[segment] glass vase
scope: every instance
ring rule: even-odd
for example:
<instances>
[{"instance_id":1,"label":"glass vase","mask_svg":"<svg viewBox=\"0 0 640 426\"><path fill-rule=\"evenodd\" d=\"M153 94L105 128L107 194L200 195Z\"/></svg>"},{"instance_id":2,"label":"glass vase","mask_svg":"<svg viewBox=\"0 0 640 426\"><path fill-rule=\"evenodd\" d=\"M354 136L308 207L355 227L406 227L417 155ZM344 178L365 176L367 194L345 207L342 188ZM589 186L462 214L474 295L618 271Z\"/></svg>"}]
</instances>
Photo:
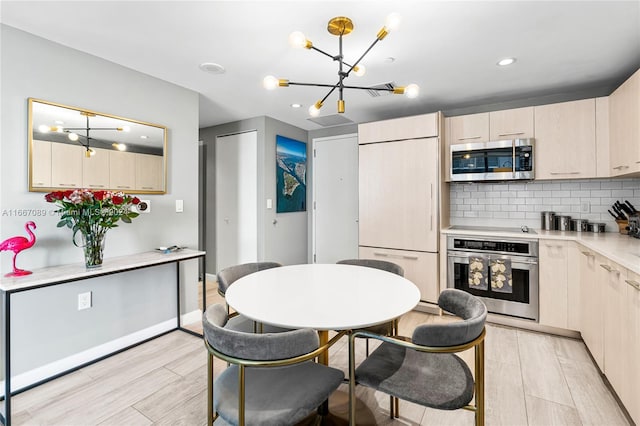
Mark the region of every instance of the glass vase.
<instances>
[{"instance_id":1,"label":"glass vase","mask_svg":"<svg viewBox=\"0 0 640 426\"><path fill-rule=\"evenodd\" d=\"M86 268L92 268L101 267L103 260L103 255L105 244L106 234L102 233L82 233L82 247L84 251L85 262Z\"/></svg>"}]
</instances>

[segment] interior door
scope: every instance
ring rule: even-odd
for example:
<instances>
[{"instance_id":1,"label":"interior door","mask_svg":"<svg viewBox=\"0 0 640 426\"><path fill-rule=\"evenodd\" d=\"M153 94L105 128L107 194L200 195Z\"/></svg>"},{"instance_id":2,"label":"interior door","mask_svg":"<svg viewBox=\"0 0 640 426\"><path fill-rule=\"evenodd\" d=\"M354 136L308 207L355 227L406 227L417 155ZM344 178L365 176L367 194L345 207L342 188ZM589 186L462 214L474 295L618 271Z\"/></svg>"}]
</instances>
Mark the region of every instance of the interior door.
<instances>
[{"instance_id":1,"label":"interior door","mask_svg":"<svg viewBox=\"0 0 640 426\"><path fill-rule=\"evenodd\" d=\"M358 258L358 142L356 134L314 139L313 144L313 250L315 263L334 263L340 259Z\"/></svg>"},{"instance_id":2,"label":"interior door","mask_svg":"<svg viewBox=\"0 0 640 426\"><path fill-rule=\"evenodd\" d=\"M216 267L218 271L226 267L238 264L257 261L258 246L257 217L258 213L257 198L257 135L255 131L231 135L216 138L216 185Z\"/></svg>"}]
</instances>

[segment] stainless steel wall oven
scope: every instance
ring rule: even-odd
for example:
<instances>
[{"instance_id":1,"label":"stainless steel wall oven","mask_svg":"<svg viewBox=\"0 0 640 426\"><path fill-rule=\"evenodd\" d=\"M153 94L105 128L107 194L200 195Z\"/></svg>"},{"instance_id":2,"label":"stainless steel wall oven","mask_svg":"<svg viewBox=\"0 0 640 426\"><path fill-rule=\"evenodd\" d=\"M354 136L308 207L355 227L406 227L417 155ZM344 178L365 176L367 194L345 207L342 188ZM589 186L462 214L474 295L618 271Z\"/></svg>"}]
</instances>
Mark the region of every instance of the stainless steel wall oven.
<instances>
[{"instance_id":1,"label":"stainless steel wall oven","mask_svg":"<svg viewBox=\"0 0 640 426\"><path fill-rule=\"evenodd\" d=\"M538 240L500 238L466 235L449 235L447 241L448 272L447 286L465 291L480 297L486 305L489 312L507 315L537 321L539 317L538 264Z\"/></svg>"}]
</instances>

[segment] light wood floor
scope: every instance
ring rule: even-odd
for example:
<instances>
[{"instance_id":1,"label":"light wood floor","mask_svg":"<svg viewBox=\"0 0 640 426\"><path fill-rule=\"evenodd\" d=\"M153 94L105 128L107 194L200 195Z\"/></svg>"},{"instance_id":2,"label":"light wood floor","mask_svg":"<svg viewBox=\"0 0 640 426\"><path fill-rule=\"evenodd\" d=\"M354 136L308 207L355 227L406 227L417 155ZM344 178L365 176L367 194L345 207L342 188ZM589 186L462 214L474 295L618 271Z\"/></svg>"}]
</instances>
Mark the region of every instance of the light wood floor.
<instances>
[{"instance_id":1,"label":"light wood floor","mask_svg":"<svg viewBox=\"0 0 640 426\"><path fill-rule=\"evenodd\" d=\"M176 331L18 395L13 400L14 424L19 425L206 425L206 351L201 339L180 331ZM607 387L581 341L488 324L486 342L486 425L626 425L630 424ZM401 401L399 420L388 419L388 396L358 386L360 419L370 419L357 424L403 425L473 425L473 413L461 410L451 412L434 410ZM446 321L451 319L411 311L400 320L400 332L406 335L418 324L425 322ZM343 338L330 352L330 365L347 370L347 341ZM347 412L346 385L343 385L330 401L332 413L345 418ZM364 358L364 342L358 341L357 360ZM216 375L225 368L226 364L218 360L215 366ZM471 352L462 355L472 367L473 356Z\"/></svg>"}]
</instances>

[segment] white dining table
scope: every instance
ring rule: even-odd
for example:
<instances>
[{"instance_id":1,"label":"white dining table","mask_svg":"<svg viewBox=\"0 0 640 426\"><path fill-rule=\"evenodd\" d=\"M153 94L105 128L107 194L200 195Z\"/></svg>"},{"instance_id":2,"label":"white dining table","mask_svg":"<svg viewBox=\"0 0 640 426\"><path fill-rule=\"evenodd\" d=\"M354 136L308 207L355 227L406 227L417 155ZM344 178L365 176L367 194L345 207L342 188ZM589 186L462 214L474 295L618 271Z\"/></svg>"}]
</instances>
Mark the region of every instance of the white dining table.
<instances>
[{"instance_id":1,"label":"white dining table","mask_svg":"<svg viewBox=\"0 0 640 426\"><path fill-rule=\"evenodd\" d=\"M236 280L226 292L225 298L229 306L244 316L261 323L288 328L311 328L318 331L321 346L328 341L328 331L333 330L352 330L380 324L394 320L413 309L420 301L420 292L414 283L404 277L385 271L368 267L340 264L303 264L273 268L253 273ZM328 363L328 357L324 357L321 362Z\"/></svg>"}]
</instances>

